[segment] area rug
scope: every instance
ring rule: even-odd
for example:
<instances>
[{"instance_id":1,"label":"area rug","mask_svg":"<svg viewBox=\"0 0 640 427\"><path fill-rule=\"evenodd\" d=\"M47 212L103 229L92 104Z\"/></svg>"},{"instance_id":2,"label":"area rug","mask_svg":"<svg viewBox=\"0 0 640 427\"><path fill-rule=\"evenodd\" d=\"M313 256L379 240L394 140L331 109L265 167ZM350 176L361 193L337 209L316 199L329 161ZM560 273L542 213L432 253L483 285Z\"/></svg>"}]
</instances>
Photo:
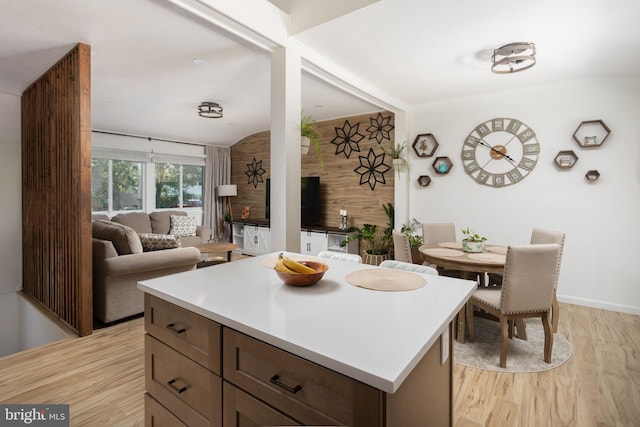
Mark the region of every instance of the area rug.
<instances>
[{"instance_id":1,"label":"area rug","mask_svg":"<svg viewBox=\"0 0 640 427\"><path fill-rule=\"evenodd\" d=\"M527 319L527 334L528 338L526 341L516 338L509 339L507 362L507 367L503 369L499 367L500 352L499 322L477 317L474 319L475 331L475 339L473 343L466 340L464 344L454 341L454 361L458 364L481 369L502 372L539 372L555 368L566 362L572 356L572 347L568 340L561 334L555 333L554 338L551 364L545 363L543 358L544 348L544 332L541 319Z\"/></svg>"}]
</instances>

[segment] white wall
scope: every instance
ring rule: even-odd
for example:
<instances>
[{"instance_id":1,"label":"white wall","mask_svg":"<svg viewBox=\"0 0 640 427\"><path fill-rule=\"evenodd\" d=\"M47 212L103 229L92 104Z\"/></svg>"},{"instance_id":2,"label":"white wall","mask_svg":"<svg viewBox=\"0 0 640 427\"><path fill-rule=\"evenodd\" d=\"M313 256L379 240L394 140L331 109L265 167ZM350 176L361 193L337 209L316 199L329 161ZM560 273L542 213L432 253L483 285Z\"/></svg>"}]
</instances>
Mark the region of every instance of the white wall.
<instances>
[{"instance_id":1,"label":"white wall","mask_svg":"<svg viewBox=\"0 0 640 427\"><path fill-rule=\"evenodd\" d=\"M558 291L559 301L640 314L640 254L637 250L640 233L640 78L604 78L556 83L509 92L497 93L418 106L410 109L407 141L410 145L418 133L433 133L440 145L434 156L449 156L454 165L449 175L437 176L431 167L433 158L421 159L410 148L409 218L414 217L423 222L455 222L458 229L468 226L497 244L527 244L533 227L564 231L567 235ZM536 168L520 183L504 188L493 188L477 184L463 170L460 155L464 139L476 125L496 117L507 117L521 120L534 130L541 145L541 152ZM572 135L582 120L602 119L613 132L600 148L583 149L574 142ZM571 170L559 170L552 161L559 150L573 150L580 159ZM589 169L597 169L601 175L598 181L589 184L583 176ZM433 181L429 187L419 187L416 182L419 175L430 175ZM518 78L514 75L495 78Z\"/></svg>"},{"instance_id":2,"label":"white wall","mask_svg":"<svg viewBox=\"0 0 640 427\"><path fill-rule=\"evenodd\" d=\"M22 288L22 265L21 182L21 114L19 97L0 94L0 185L2 198L0 205L0 294L17 291Z\"/></svg>"}]
</instances>

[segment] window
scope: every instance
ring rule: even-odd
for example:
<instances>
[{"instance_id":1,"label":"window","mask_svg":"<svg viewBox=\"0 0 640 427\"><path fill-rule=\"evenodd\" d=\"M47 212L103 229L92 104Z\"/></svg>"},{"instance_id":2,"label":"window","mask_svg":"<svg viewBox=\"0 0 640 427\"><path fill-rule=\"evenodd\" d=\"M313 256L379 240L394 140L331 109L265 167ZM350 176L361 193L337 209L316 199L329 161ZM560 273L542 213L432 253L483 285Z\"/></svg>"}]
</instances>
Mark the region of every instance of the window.
<instances>
[{"instance_id":1,"label":"window","mask_svg":"<svg viewBox=\"0 0 640 427\"><path fill-rule=\"evenodd\" d=\"M139 210L143 208L142 199L142 189L141 185L142 179L142 164L138 162L119 160L111 160L112 192L112 201L113 205L111 210L115 211L126 210Z\"/></svg>"},{"instance_id":2,"label":"window","mask_svg":"<svg viewBox=\"0 0 640 427\"><path fill-rule=\"evenodd\" d=\"M109 160L105 159L92 159L92 211L109 211Z\"/></svg>"},{"instance_id":3,"label":"window","mask_svg":"<svg viewBox=\"0 0 640 427\"><path fill-rule=\"evenodd\" d=\"M92 170L92 212L108 212L108 213L131 210L142 210L151 211L159 209L191 208L195 213L202 212L204 192L203 188L204 174L204 158L195 157L157 154L125 150L107 149L97 147L93 149Z\"/></svg>"},{"instance_id":4,"label":"window","mask_svg":"<svg viewBox=\"0 0 640 427\"><path fill-rule=\"evenodd\" d=\"M174 163L155 163L155 202L156 208L175 208L202 207L204 170L204 166L189 165L185 165Z\"/></svg>"},{"instance_id":5,"label":"window","mask_svg":"<svg viewBox=\"0 0 640 427\"><path fill-rule=\"evenodd\" d=\"M139 210L143 208L142 187L142 172L143 166L142 162L97 158L92 159L92 211L106 211Z\"/></svg>"}]
</instances>

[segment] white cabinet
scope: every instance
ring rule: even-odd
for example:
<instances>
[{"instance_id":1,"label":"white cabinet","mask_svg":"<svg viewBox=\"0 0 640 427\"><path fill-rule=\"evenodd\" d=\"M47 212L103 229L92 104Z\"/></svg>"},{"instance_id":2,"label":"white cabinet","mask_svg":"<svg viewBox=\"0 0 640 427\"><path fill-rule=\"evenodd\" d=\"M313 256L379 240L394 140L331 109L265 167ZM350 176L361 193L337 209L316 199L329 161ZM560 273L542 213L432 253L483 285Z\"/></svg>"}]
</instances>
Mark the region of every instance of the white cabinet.
<instances>
[{"instance_id":1,"label":"white cabinet","mask_svg":"<svg viewBox=\"0 0 640 427\"><path fill-rule=\"evenodd\" d=\"M345 253L358 254L358 241L353 241L342 247L339 245L351 234L344 231L329 230L325 231L321 231L303 230L301 233L301 248L300 253L308 255L317 255L322 251L331 251Z\"/></svg>"},{"instance_id":2,"label":"white cabinet","mask_svg":"<svg viewBox=\"0 0 640 427\"><path fill-rule=\"evenodd\" d=\"M322 251L326 251L328 247L328 241L327 236L329 235L325 232L316 232L308 230L303 230L301 233L301 246L300 253L307 255L318 255Z\"/></svg>"},{"instance_id":3,"label":"white cabinet","mask_svg":"<svg viewBox=\"0 0 640 427\"><path fill-rule=\"evenodd\" d=\"M239 223L233 223L233 242L238 246L236 250L237 252L251 255L258 255L270 252L271 250L270 235L270 229L268 225L249 224Z\"/></svg>"},{"instance_id":4,"label":"white cabinet","mask_svg":"<svg viewBox=\"0 0 640 427\"><path fill-rule=\"evenodd\" d=\"M246 225L244 227L243 241L244 247L243 252L248 254L257 255L271 252L270 229L268 226Z\"/></svg>"},{"instance_id":5,"label":"white cabinet","mask_svg":"<svg viewBox=\"0 0 640 427\"><path fill-rule=\"evenodd\" d=\"M359 243L357 240L351 241L343 247L339 245L349 236L353 235L353 232L349 233L345 232L329 232L327 235L327 250L332 251L353 254L359 254Z\"/></svg>"},{"instance_id":6,"label":"white cabinet","mask_svg":"<svg viewBox=\"0 0 640 427\"><path fill-rule=\"evenodd\" d=\"M244 232L245 224L241 223L233 223L232 229L233 237L233 241L237 246L237 251L241 253L244 249Z\"/></svg>"},{"instance_id":7,"label":"white cabinet","mask_svg":"<svg viewBox=\"0 0 640 427\"><path fill-rule=\"evenodd\" d=\"M331 251L356 254L358 253L358 241L354 241L341 248L340 243L346 239L349 233L338 229L328 228L330 229L310 230L301 230L301 241L300 254L317 256L321 251ZM258 255L268 253L272 251L270 232L270 227L266 225L238 223L233 223L233 242L238 246L236 252L252 255Z\"/></svg>"}]
</instances>

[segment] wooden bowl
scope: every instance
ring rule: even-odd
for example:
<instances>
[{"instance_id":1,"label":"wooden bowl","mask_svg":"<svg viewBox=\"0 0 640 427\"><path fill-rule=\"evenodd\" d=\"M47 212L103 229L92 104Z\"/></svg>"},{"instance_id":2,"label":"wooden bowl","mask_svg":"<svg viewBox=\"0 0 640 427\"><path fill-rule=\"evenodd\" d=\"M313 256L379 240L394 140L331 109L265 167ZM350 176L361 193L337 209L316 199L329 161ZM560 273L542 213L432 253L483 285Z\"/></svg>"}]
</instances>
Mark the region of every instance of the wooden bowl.
<instances>
[{"instance_id":1,"label":"wooden bowl","mask_svg":"<svg viewBox=\"0 0 640 427\"><path fill-rule=\"evenodd\" d=\"M275 270L280 279L287 285L300 287L313 285L323 278L323 276L328 269L328 265L320 262L310 261L298 261L301 263L310 267L316 271L316 273L305 274L299 273L296 274L283 272Z\"/></svg>"}]
</instances>

